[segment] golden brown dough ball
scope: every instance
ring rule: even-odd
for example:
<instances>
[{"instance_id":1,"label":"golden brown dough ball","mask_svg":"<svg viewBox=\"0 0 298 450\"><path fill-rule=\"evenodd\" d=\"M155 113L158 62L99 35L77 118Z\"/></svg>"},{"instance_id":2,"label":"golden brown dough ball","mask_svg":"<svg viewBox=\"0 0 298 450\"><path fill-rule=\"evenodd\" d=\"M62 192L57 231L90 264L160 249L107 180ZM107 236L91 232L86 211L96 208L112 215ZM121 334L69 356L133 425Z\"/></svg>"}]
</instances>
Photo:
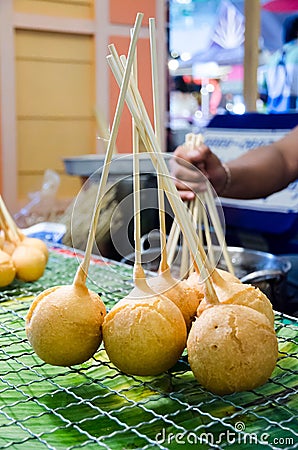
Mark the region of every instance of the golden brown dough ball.
<instances>
[{"instance_id":1,"label":"golden brown dough ball","mask_svg":"<svg viewBox=\"0 0 298 450\"><path fill-rule=\"evenodd\" d=\"M69 366L79 364L89 359L97 350L102 340L102 332L101 327L106 311L104 304L98 295L83 285L67 285L65 286L57 286L46 290L36 297L30 308L26 318L26 332L28 339L37 355L45 362L53 365L62 366Z\"/></svg>"},{"instance_id":2,"label":"golden brown dough ball","mask_svg":"<svg viewBox=\"0 0 298 450\"><path fill-rule=\"evenodd\" d=\"M162 296L155 296L137 299L132 299L128 296L112 308L105 318L103 325L103 339L105 348L112 363L126 374L143 375L157 375L171 368L177 361L185 348L187 335L185 322L181 312L173 302Z\"/></svg>"},{"instance_id":3,"label":"golden brown dough ball","mask_svg":"<svg viewBox=\"0 0 298 450\"><path fill-rule=\"evenodd\" d=\"M4 287L9 285L13 281L15 277L16 271L13 261L10 255L1 250L0 251L0 287Z\"/></svg>"},{"instance_id":4,"label":"golden brown dough ball","mask_svg":"<svg viewBox=\"0 0 298 450\"><path fill-rule=\"evenodd\" d=\"M13 262L16 268L16 276L21 280L28 282L36 281L43 275L46 265L47 261L45 255L40 250L36 248L19 245L15 250L12 255Z\"/></svg>"},{"instance_id":5,"label":"golden brown dough ball","mask_svg":"<svg viewBox=\"0 0 298 450\"><path fill-rule=\"evenodd\" d=\"M193 324L187 342L188 357L191 369L200 384L210 391L222 395L240 391L250 390L265 383L272 373L275 367L278 355L277 337L272 326L265 315L245 306L237 305L219 305L206 309Z\"/></svg>"},{"instance_id":6,"label":"golden brown dough ball","mask_svg":"<svg viewBox=\"0 0 298 450\"><path fill-rule=\"evenodd\" d=\"M46 261L48 261L49 253L48 247L47 246L45 242L40 239L36 238L29 237L25 237L21 242L21 245L24 246L31 248L36 248L40 250L45 256L46 257Z\"/></svg>"}]
</instances>

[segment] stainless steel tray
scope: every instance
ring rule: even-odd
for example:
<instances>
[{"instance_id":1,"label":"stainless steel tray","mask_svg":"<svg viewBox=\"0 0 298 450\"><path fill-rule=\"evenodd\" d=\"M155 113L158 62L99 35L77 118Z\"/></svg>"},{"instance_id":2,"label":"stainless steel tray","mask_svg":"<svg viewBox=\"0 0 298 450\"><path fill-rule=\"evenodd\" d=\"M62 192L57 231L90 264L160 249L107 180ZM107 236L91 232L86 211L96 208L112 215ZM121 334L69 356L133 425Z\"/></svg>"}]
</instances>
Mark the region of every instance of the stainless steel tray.
<instances>
[{"instance_id":1,"label":"stainless steel tray","mask_svg":"<svg viewBox=\"0 0 298 450\"><path fill-rule=\"evenodd\" d=\"M69 157L63 159L66 172L70 175L89 177L97 171L101 172L104 163L105 155L92 154ZM111 162L109 172L112 175L129 175L133 173L133 156L131 153L115 154ZM140 172L155 172L149 153L140 153ZM167 163L171 157L171 153L162 153Z\"/></svg>"}]
</instances>

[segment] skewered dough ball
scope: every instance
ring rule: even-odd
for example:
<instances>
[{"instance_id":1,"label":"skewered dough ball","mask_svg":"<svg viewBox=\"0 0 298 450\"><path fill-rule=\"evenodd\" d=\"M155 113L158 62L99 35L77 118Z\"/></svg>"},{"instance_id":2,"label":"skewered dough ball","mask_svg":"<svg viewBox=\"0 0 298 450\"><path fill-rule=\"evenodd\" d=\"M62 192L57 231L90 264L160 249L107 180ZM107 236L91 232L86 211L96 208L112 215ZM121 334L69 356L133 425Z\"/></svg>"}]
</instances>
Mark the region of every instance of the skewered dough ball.
<instances>
[{"instance_id":1,"label":"skewered dough ball","mask_svg":"<svg viewBox=\"0 0 298 450\"><path fill-rule=\"evenodd\" d=\"M196 314L198 306L204 297L204 293L194 284L189 283L188 280L177 280L171 277L169 278L166 276L160 275L150 279L148 281L149 286L158 294L164 295L173 302L181 311L186 324L187 330L189 330L192 322Z\"/></svg>"},{"instance_id":2,"label":"skewered dough ball","mask_svg":"<svg viewBox=\"0 0 298 450\"><path fill-rule=\"evenodd\" d=\"M30 308L26 318L26 332L28 339L37 355L45 362L53 365L62 366L69 366L79 364L89 359L97 350L102 340L102 334L101 327L106 311L104 304L98 295L94 292L90 290L84 285L74 285L56 286L46 290L37 296Z\"/></svg>"},{"instance_id":3,"label":"skewered dough ball","mask_svg":"<svg viewBox=\"0 0 298 450\"><path fill-rule=\"evenodd\" d=\"M240 391L249 390L265 383L270 376L275 367L278 355L277 339L274 330L266 317L259 312L245 306L237 305L218 305L205 310L192 326L187 343L188 355L190 366L196 378L204 387L212 392L222 395Z\"/></svg>"},{"instance_id":4,"label":"skewered dough ball","mask_svg":"<svg viewBox=\"0 0 298 450\"><path fill-rule=\"evenodd\" d=\"M143 298L133 298L128 296L115 305L106 316L103 325L103 339L105 348L112 363L126 374L130 374L146 376L159 374L171 368L177 361L185 348L187 335L185 322L181 313L176 305L165 297L156 295L151 297Z\"/></svg>"},{"instance_id":5,"label":"skewered dough ball","mask_svg":"<svg viewBox=\"0 0 298 450\"><path fill-rule=\"evenodd\" d=\"M29 237L25 237L21 242L21 245L24 246L32 248L36 248L40 250L45 256L46 257L46 261L48 261L49 253L48 247L47 246L45 242L40 239L36 238Z\"/></svg>"},{"instance_id":6,"label":"skewered dough ball","mask_svg":"<svg viewBox=\"0 0 298 450\"><path fill-rule=\"evenodd\" d=\"M232 283L216 284L214 281L213 285L216 293L221 304L234 304L246 306L255 310L265 315L268 319L271 325L274 326L274 314L271 303L265 294L260 289L248 284L236 283ZM197 313L198 316L209 306L204 298L199 306Z\"/></svg>"},{"instance_id":7,"label":"skewered dough ball","mask_svg":"<svg viewBox=\"0 0 298 450\"><path fill-rule=\"evenodd\" d=\"M12 255L13 262L16 268L16 277L24 281L29 282L35 281L40 278L43 274L46 266L47 261L45 255L40 250L36 248L19 245L15 250Z\"/></svg>"},{"instance_id":8,"label":"skewered dough ball","mask_svg":"<svg viewBox=\"0 0 298 450\"><path fill-rule=\"evenodd\" d=\"M16 270L12 260L11 256L4 252L4 251L0 250L0 287L4 287L9 285L14 279L15 278Z\"/></svg>"}]
</instances>

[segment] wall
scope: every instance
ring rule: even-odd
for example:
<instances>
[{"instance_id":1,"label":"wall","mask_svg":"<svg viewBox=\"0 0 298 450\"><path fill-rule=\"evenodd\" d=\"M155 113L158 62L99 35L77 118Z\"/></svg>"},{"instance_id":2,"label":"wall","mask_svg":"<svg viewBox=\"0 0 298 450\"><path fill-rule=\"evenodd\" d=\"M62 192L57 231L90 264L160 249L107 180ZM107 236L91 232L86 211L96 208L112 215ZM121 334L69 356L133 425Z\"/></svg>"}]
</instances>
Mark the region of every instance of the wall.
<instances>
[{"instance_id":1,"label":"wall","mask_svg":"<svg viewBox=\"0 0 298 450\"><path fill-rule=\"evenodd\" d=\"M6 0L0 3L0 62L1 124L1 161L2 195L13 212L28 200L28 194L40 189L45 170L49 168L55 170L60 176L59 198L73 198L80 188L80 179L65 174L63 157L105 152L102 140L97 139L113 120L119 90L106 63L109 43L114 43L119 53L127 53L130 33L137 12L142 11L145 15L138 45L139 86L152 118L152 103L151 99L148 18L156 16L158 39L161 51L160 57L164 64L160 63L161 97L160 107L163 115L165 107L165 3L161 1L131 0L124 2L119 0L27 0ZM117 148L119 152L131 152L130 116L126 109L121 120ZM101 120L99 131L95 117L95 110L99 111Z\"/></svg>"}]
</instances>

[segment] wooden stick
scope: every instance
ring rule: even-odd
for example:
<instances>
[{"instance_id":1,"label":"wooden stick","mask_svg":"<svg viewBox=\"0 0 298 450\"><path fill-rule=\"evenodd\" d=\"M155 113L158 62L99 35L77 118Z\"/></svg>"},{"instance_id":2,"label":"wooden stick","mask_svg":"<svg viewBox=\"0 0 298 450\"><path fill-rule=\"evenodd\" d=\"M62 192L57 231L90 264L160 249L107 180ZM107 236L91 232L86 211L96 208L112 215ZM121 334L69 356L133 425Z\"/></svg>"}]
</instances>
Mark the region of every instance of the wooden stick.
<instances>
[{"instance_id":1,"label":"wooden stick","mask_svg":"<svg viewBox=\"0 0 298 450\"><path fill-rule=\"evenodd\" d=\"M201 210L202 211L204 228L206 241L207 252L212 266L215 267L216 263L215 262L212 239L211 235L209 222L207 212L203 204Z\"/></svg>"},{"instance_id":2,"label":"wooden stick","mask_svg":"<svg viewBox=\"0 0 298 450\"><path fill-rule=\"evenodd\" d=\"M159 111L159 89L157 63L156 33L155 23L155 19L149 17L149 31L150 41L151 59L152 81L153 100L154 116L154 126L156 139L161 147L161 123ZM159 165L157 167L158 195L159 215L160 231L161 260L159 270L162 273L169 269L167 260L166 235L165 210L165 203L163 187L163 177Z\"/></svg>"},{"instance_id":3,"label":"wooden stick","mask_svg":"<svg viewBox=\"0 0 298 450\"><path fill-rule=\"evenodd\" d=\"M105 118L101 110L96 109L95 111L96 125L97 123L98 138L103 140L105 145L104 148L105 148L108 142L109 138L109 132L108 125ZM117 148L115 143L114 149L113 150L114 154L117 154L118 152Z\"/></svg>"},{"instance_id":4,"label":"wooden stick","mask_svg":"<svg viewBox=\"0 0 298 450\"><path fill-rule=\"evenodd\" d=\"M184 238L183 237L182 244L181 256L180 269L180 278L187 278L187 277L189 274L190 265L189 264L189 258L190 260L189 253L187 243L186 243Z\"/></svg>"},{"instance_id":5,"label":"wooden stick","mask_svg":"<svg viewBox=\"0 0 298 450\"><path fill-rule=\"evenodd\" d=\"M111 131L100 181L94 208L92 220L87 241L86 249L84 258L78 269L74 279L74 284L85 284L89 267L92 249L94 243L96 230L101 207L101 204L108 176L110 163L111 161L118 132L121 117L129 84L136 46L137 41L143 18L143 13L138 13L136 19L133 33L128 52L127 64L123 74L120 86L120 91L117 104Z\"/></svg>"},{"instance_id":6,"label":"wooden stick","mask_svg":"<svg viewBox=\"0 0 298 450\"><path fill-rule=\"evenodd\" d=\"M134 119L132 116L132 126L133 148L133 191L134 213L134 234L135 252L134 277L134 283L136 287L142 288L145 278L145 274L143 270L142 265L141 234L141 215L140 192L140 173L139 150L139 135L137 127ZM133 75L137 84L137 49L135 53L133 65Z\"/></svg>"},{"instance_id":7,"label":"wooden stick","mask_svg":"<svg viewBox=\"0 0 298 450\"><path fill-rule=\"evenodd\" d=\"M20 231L12 217L9 212L1 195L0 196L0 209L11 233L11 237L16 244L20 243L21 240L25 237L21 231Z\"/></svg>"},{"instance_id":8,"label":"wooden stick","mask_svg":"<svg viewBox=\"0 0 298 450\"><path fill-rule=\"evenodd\" d=\"M234 274L234 268L230 258L225 238L216 206L210 185L208 183L207 187L207 191L205 194L206 201L208 206L212 222L218 241L222 247L222 249L226 264L228 269L231 274Z\"/></svg>"},{"instance_id":9,"label":"wooden stick","mask_svg":"<svg viewBox=\"0 0 298 450\"><path fill-rule=\"evenodd\" d=\"M176 220L174 219L171 227L167 243L167 260L170 267L173 263L174 259L178 246L178 244L180 233L180 229L178 224Z\"/></svg>"}]
</instances>

